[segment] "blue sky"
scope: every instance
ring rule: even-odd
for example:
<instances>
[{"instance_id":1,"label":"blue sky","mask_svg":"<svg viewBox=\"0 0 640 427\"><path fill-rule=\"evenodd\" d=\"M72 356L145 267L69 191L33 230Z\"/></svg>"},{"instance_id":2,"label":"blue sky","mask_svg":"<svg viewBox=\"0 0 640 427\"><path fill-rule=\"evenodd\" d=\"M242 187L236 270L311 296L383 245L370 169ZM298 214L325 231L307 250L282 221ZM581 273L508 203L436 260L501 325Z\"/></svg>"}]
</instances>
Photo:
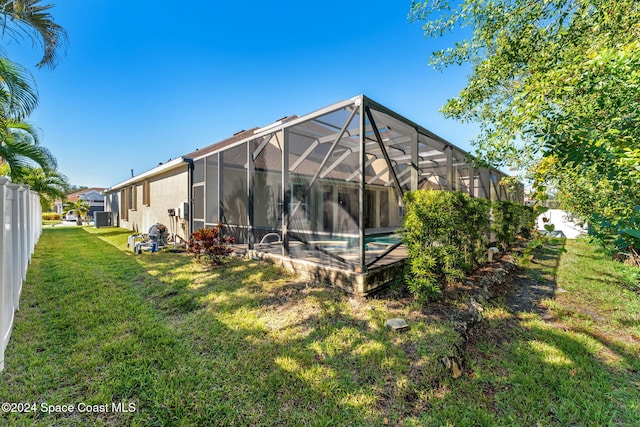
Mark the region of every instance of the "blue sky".
<instances>
[{"instance_id":1,"label":"blue sky","mask_svg":"<svg viewBox=\"0 0 640 427\"><path fill-rule=\"evenodd\" d=\"M418 24L407 21L411 1L384 1L260 2L249 0L242 2L192 1L50 0L56 4L51 13L70 36L66 54L55 69L35 70L40 52L27 41L7 46L9 57L32 70L40 96L40 105L30 119L41 129L42 142L57 157L59 169L76 185L109 187L129 178L133 168L136 175L172 158L218 141L244 129L266 125L286 115L302 115L362 93L416 122L467 151L478 128L444 119L438 111L447 99L456 95L465 84L467 69L454 67L443 72L433 70L427 63L431 51L444 47L447 40L426 40Z\"/></svg>"}]
</instances>

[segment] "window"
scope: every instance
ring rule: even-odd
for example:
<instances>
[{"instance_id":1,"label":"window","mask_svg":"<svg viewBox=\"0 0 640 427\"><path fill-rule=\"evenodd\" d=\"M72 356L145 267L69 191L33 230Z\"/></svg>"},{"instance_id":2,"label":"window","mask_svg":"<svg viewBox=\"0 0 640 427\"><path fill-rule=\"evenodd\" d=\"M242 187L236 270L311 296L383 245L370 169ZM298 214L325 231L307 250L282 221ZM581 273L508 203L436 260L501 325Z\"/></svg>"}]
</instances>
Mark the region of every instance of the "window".
<instances>
[{"instance_id":1,"label":"window","mask_svg":"<svg viewBox=\"0 0 640 427\"><path fill-rule=\"evenodd\" d=\"M143 205L148 206L150 206L150 182L148 179L143 182L142 191L143 191L142 200Z\"/></svg>"},{"instance_id":2,"label":"window","mask_svg":"<svg viewBox=\"0 0 640 427\"><path fill-rule=\"evenodd\" d=\"M137 208L137 187L136 185L128 187L127 207L131 210L136 210Z\"/></svg>"},{"instance_id":3,"label":"window","mask_svg":"<svg viewBox=\"0 0 640 427\"><path fill-rule=\"evenodd\" d=\"M122 220L128 220L128 188L126 189L122 189L120 193L120 215Z\"/></svg>"}]
</instances>

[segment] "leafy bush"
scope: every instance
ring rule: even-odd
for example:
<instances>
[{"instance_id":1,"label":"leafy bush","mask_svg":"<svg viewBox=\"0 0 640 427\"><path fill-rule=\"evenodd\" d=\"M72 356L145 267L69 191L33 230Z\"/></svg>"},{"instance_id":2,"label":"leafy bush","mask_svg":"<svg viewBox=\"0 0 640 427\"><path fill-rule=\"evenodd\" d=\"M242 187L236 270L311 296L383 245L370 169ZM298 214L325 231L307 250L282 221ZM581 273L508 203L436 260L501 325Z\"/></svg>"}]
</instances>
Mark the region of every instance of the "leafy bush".
<instances>
[{"instance_id":1,"label":"leafy bush","mask_svg":"<svg viewBox=\"0 0 640 427\"><path fill-rule=\"evenodd\" d=\"M609 250L613 249L615 253L625 256L630 264L640 267L640 205L633 206L633 213L629 214L627 218L619 218L612 220L608 220L597 215L592 215L592 221L590 225L589 233L602 243ZM606 240L612 240L611 244Z\"/></svg>"},{"instance_id":2,"label":"leafy bush","mask_svg":"<svg viewBox=\"0 0 640 427\"><path fill-rule=\"evenodd\" d=\"M221 264L224 258L230 255L234 250L228 246L235 240L231 237L222 236L222 223L217 226L212 228L203 228L191 233L188 245L188 252L194 254L196 262L200 262L203 256L206 259L208 264L213 267Z\"/></svg>"},{"instance_id":3,"label":"leafy bush","mask_svg":"<svg viewBox=\"0 0 640 427\"><path fill-rule=\"evenodd\" d=\"M43 212L42 215L42 220L48 221L55 220L61 220L61 216L59 213L51 212Z\"/></svg>"},{"instance_id":4,"label":"leafy bush","mask_svg":"<svg viewBox=\"0 0 640 427\"><path fill-rule=\"evenodd\" d=\"M493 221L491 229L495 234L496 240L500 245L504 249L508 248L515 240L517 235L519 234L526 238L530 237L530 232L534 225L535 217L533 208L509 201L497 201L492 204Z\"/></svg>"},{"instance_id":5,"label":"leafy bush","mask_svg":"<svg viewBox=\"0 0 640 427\"><path fill-rule=\"evenodd\" d=\"M462 279L469 272L480 263L484 256L489 222L489 202L484 199L471 198L466 193L431 190L419 190L405 194L406 211L404 220L405 232L404 239L409 255L405 277L409 289L416 298L424 301L432 299L440 293L443 281L449 283Z\"/></svg>"},{"instance_id":6,"label":"leafy bush","mask_svg":"<svg viewBox=\"0 0 640 427\"><path fill-rule=\"evenodd\" d=\"M555 186L560 189L556 196L556 200L560 203L562 208L569 211L582 221L589 225L589 235L597 242L612 256L617 259L625 259L632 263L640 266L640 187L631 175L613 177L601 176L594 167L567 174L556 180Z\"/></svg>"}]
</instances>

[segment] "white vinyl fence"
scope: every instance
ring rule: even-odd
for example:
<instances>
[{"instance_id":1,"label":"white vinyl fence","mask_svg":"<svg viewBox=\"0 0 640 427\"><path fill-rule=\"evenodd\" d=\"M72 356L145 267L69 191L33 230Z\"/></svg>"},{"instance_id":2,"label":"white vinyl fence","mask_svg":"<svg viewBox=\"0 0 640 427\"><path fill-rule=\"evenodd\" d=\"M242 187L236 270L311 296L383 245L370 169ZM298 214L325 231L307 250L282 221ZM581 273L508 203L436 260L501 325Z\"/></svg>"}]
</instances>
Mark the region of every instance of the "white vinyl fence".
<instances>
[{"instance_id":1,"label":"white vinyl fence","mask_svg":"<svg viewBox=\"0 0 640 427\"><path fill-rule=\"evenodd\" d=\"M24 185L13 184L8 177L0 177L0 308L0 371L4 370L4 354L10 338L14 320L14 315L19 307L19 299L23 282L26 277L27 268L37 241L42 231L42 222L41 207L38 194Z\"/></svg>"}]
</instances>

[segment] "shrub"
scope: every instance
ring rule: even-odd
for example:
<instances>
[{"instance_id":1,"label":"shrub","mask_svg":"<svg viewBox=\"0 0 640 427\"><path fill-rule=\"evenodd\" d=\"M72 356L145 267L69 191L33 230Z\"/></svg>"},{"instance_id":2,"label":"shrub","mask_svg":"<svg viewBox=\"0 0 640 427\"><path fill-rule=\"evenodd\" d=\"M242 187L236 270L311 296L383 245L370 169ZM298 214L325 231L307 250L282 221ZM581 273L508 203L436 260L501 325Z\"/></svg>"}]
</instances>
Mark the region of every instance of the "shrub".
<instances>
[{"instance_id":1,"label":"shrub","mask_svg":"<svg viewBox=\"0 0 640 427\"><path fill-rule=\"evenodd\" d=\"M228 246L235 240L231 237L226 237L222 236L222 223L217 226L212 228L203 228L191 233L188 245L188 252L194 254L196 262L200 262L203 256L206 259L208 264L213 267L221 264L224 258L230 255L234 250Z\"/></svg>"},{"instance_id":2,"label":"shrub","mask_svg":"<svg viewBox=\"0 0 640 427\"><path fill-rule=\"evenodd\" d=\"M440 293L443 282L450 283L461 279L484 259L487 232L489 225L489 201L482 199L474 199L463 193L432 190L419 190L405 194L405 202L406 206L404 222L405 230L404 240L408 250L409 259L406 267L405 279L410 291L417 299L425 301L432 299Z\"/></svg>"},{"instance_id":3,"label":"shrub","mask_svg":"<svg viewBox=\"0 0 640 427\"><path fill-rule=\"evenodd\" d=\"M495 234L496 240L503 250L507 248L515 241L517 235L519 234L526 238L530 237L530 232L534 225L535 217L534 211L531 207L508 201L497 201L492 204L493 221L491 229Z\"/></svg>"},{"instance_id":4,"label":"shrub","mask_svg":"<svg viewBox=\"0 0 640 427\"><path fill-rule=\"evenodd\" d=\"M595 213L591 213L589 224L589 233L595 241L599 242L605 249L609 253L615 258L621 260L625 260L631 264L640 267L640 205L635 205L630 211L626 212L623 218L608 219Z\"/></svg>"},{"instance_id":5,"label":"shrub","mask_svg":"<svg viewBox=\"0 0 640 427\"><path fill-rule=\"evenodd\" d=\"M42 220L48 221L55 220L61 220L61 216L59 213L51 212L43 212L42 215Z\"/></svg>"}]
</instances>

